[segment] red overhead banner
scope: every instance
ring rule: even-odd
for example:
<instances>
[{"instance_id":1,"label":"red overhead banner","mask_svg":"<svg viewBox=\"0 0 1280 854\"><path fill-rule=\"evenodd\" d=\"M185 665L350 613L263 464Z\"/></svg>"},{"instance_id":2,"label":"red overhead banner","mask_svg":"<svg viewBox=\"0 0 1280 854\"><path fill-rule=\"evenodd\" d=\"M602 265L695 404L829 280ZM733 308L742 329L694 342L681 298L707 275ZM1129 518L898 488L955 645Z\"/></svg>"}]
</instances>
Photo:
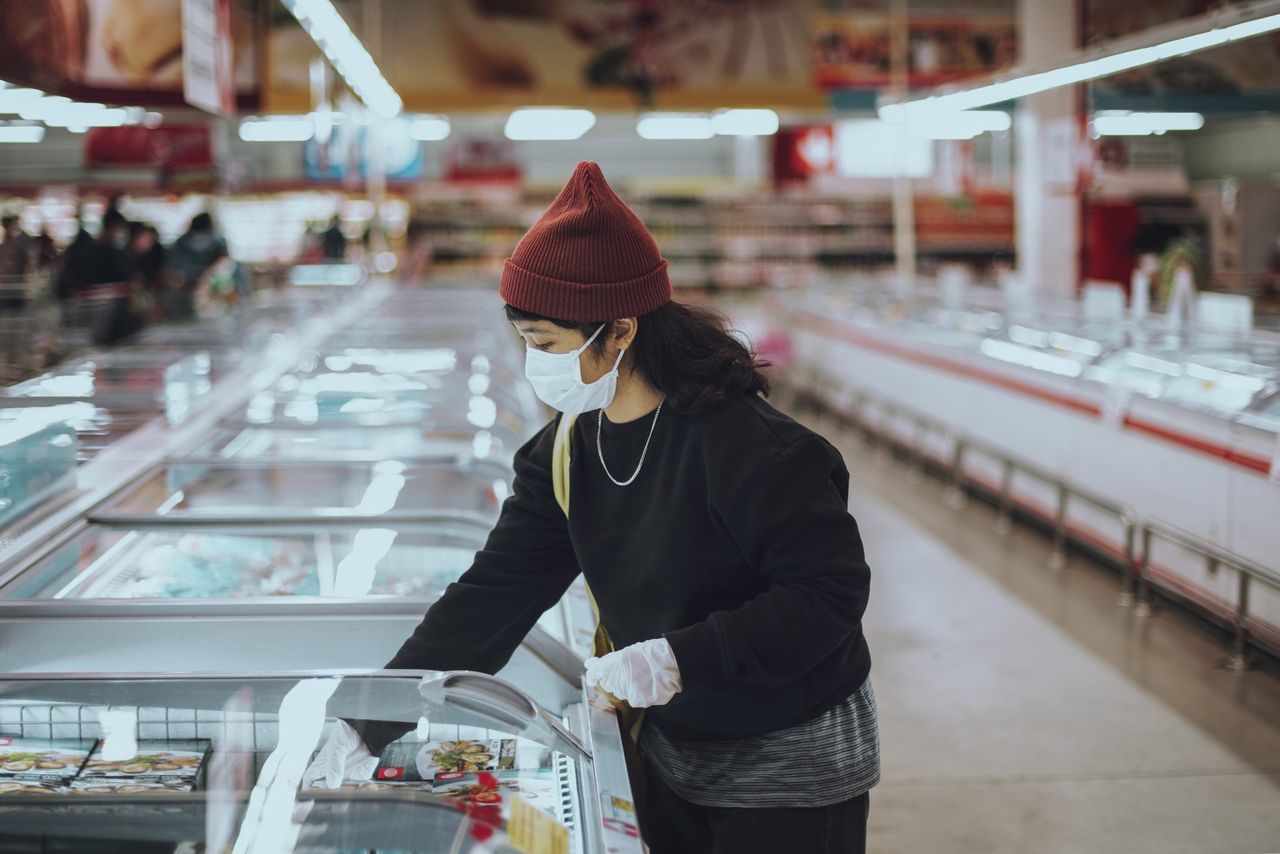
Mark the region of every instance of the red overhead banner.
<instances>
[{"instance_id":1,"label":"red overhead banner","mask_svg":"<svg viewBox=\"0 0 1280 854\"><path fill-rule=\"evenodd\" d=\"M85 165L89 168L156 168L166 171L191 170L210 170L214 165L210 128L198 125L164 125L156 128L137 126L92 128L87 135L85 145Z\"/></svg>"}]
</instances>

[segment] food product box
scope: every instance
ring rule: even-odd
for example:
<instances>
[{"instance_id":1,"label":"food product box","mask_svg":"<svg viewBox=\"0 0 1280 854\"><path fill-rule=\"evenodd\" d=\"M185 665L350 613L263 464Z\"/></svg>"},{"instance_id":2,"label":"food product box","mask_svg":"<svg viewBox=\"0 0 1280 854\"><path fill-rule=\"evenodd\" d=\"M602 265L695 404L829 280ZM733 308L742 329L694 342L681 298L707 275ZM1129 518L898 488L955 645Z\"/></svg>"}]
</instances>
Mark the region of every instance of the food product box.
<instances>
[{"instance_id":1,"label":"food product box","mask_svg":"<svg viewBox=\"0 0 1280 854\"><path fill-rule=\"evenodd\" d=\"M529 804L545 811L555 817L559 817L561 808L559 787L551 768L537 770L484 772L443 772L436 775L433 793L476 807L498 807L509 803L512 795L518 795Z\"/></svg>"},{"instance_id":2,"label":"food product box","mask_svg":"<svg viewBox=\"0 0 1280 854\"><path fill-rule=\"evenodd\" d=\"M194 786L200 775L210 744L208 740L140 740L138 744L137 754L127 759L115 761L101 759L101 745L96 749L81 774L81 780L136 780L154 782L180 781L187 782Z\"/></svg>"},{"instance_id":3,"label":"food product box","mask_svg":"<svg viewBox=\"0 0 1280 854\"><path fill-rule=\"evenodd\" d=\"M390 744L383 752L374 775L375 780L412 782L431 781L441 772L469 772L492 771L513 768L515 760L516 739L481 740L465 739L454 741L422 741L403 739Z\"/></svg>"},{"instance_id":4,"label":"food product box","mask_svg":"<svg viewBox=\"0 0 1280 854\"><path fill-rule=\"evenodd\" d=\"M0 780L33 780L51 782L71 780L80 772L96 743L95 739L38 739L0 735Z\"/></svg>"},{"instance_id":5,"label":"food product box","mask_svg":"<svg viewBox=\"0 0 1280 854\"><path fill-rule=\"evenodd\" d=\"M65 794L69 789L60 782L52 782L30 779L9 779L0 780L0 797L11 795L36 794Z\"/></svg>"},{"instance_id":6,"label":"food product box","mask_svg":"<svg viewBox=\"0 0 1280 854\"><path fill-rule=\"evenodd\" d=\"M172 792L194 792L196 782L194 778L150 778L138 777L130 779L115 777L97 777L73 780L66 790L72 794L83 795L106 794L130 794Z\"/></svg>"}]
</instances>

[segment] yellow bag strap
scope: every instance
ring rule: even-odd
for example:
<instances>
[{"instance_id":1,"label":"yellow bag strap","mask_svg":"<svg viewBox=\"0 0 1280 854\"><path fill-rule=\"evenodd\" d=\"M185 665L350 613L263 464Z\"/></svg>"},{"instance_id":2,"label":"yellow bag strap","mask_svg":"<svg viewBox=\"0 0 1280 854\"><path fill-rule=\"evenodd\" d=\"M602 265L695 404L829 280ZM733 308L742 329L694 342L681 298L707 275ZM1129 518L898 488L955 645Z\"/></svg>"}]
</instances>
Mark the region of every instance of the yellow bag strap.
<instances>
[{"instance_id":1,"label":"yellow bag strap","mask_svg":"<svg viewBox=\"0 0 1280 854\"><path fill-rule=\"evenodd\" d=\"M553 441L552 464L553 493L567 520L569 514L570 486L571 434L577 416L562 415ZM599 608L589 586L584 579L584 587L596 624L593 640L593 655L601 657L613 651L615 647L600 619ZM623 732L634 743L638 740L644 717L644 710L636 710L611 695L606 695L611 703L618 709Z\"/></svg>"},{"instance_id":2,"label":"yellow bag strap","mask_svg":"<svg viewBox=\"0 0 1280 854\"><path fill-rule=\"evenodd\" d=\"M553 490L557 502L567 518L569 514L570 464L571 459L570 440L571 432L577 415L562 415L554 439L552 461Z\"/></svg>"}]
</instances>

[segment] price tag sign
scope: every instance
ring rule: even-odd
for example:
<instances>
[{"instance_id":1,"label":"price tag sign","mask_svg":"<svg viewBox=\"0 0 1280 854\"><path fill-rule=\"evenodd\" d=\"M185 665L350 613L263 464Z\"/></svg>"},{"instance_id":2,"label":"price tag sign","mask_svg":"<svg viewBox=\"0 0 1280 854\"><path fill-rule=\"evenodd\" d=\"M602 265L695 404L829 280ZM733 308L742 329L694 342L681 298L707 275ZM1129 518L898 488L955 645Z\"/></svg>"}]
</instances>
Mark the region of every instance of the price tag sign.
<instances>
[{"instance_id":1,"label":"price tag sign","mask_svg":"<svg viewBox=\"0 0 1280 854\"><path fill-rule=\"evenodd\" d=\"M601 795L603 824L606 830L623 834L631 838L639 838L640 835L633 802L627 799L605 793Z\"/></svg>"},{"instance_id":2,"label":"price tag sign","mask_svg":"<svg viewBox=\"0 0 1280 854\"><path fill-rule=\"evenodd\" d=\"M524 854L569 854L569 833L567 828L545 812L530 804L518 795L511 795L511 810L507 831L510 845Z\"/></svg>"}]
</instances>

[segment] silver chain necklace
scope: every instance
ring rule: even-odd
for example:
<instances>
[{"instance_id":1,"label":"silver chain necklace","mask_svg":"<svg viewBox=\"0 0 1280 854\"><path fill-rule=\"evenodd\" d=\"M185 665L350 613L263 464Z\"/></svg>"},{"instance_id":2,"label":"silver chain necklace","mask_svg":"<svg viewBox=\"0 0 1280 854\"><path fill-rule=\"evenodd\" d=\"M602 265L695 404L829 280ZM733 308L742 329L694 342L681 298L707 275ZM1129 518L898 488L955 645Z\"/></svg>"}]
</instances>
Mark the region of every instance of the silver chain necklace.
<instances>
[{"instance_id":1,"label":"silver chain necklace","mask_svg":"<svg viewBox=\"0 0 1280 854\"><path fill-rule=\"evenodd\" d=\"M609 471L603 455L601 438L603 418L603 410L599 411L597 427L597 451L602 466L609 479L617 486L624 487L634 482L642 469L654 432L658 418L665 400L659 403L655 412L652 424L637 466L631 477L624 481L617 480Z\"/></svg>"}]
</instances>

